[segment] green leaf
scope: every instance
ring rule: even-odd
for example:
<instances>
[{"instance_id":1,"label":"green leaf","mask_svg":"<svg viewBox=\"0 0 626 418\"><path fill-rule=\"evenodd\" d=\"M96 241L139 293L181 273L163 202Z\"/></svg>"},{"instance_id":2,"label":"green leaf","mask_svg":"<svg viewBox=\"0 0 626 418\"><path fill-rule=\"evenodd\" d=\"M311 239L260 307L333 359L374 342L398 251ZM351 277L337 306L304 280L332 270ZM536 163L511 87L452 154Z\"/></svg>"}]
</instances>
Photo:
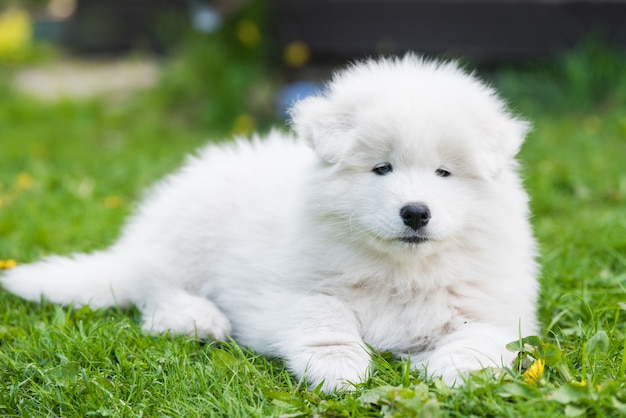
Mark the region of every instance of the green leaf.
<instances>
[{"instance_id":1,"label":"green leaf","mask_svg":"<svg viewBox=\"0 0 626 418\"><path fill-rule=\"evenodd\" d=\"M434 385L436 392L440 394L440 396L444 397L451 396L453 393L453 389L452 389L447 385L443 382L441 378L438 378L434 380Z\"/></svg>"},{"instance_id":2,"label":"green leaf","mask_svg":"<svg viewBox=\"0 0 626 418\"><path fill-rule=\"evenodd\" d=\"M541 395L536 388L517 382L506 384L499 388L498 393L501 397L506 397L504 398L512 397L528 399L532 399L536 398Z\"/></svg>"},{"instance_id":3,"label":"green leaf","mask_svg":"<svg viewBox=\"0 0 626 418\"><path fill-rule=\"evenodd\" d=\"M621 402L614 397L611 398L612 402L612 406L616 409L622 413L626 413L626 404Z\"/></svg>"},{"instance_id":4,"label":"green leaf","mask_svg":"<svg viewBox=\"0 0 626 418\"><path fill-rule=\"evenodd\" d=\"M222 349L214 349L211 354L212 359L215 363L215 366L223 370L230 370L236 365L241 362L236 357L227 351Z\"/></svg>"},{"instance_id":5,"label":"green leaf","mask_svg":"<svg viewBox=\"0 0 626 418\"><path fill-rule=\"evenodd\" d=\"M587 387L572 383L573 384L567 384L554 391L549 398L559 403L566 405L574 402L578 402L587 399L591 399L589 391Z\"/></svg>"},{"instance_id":6,"label":"green leaf","mask_svg":"<svg viewBox=\"0 0 626 418\"><path fill-rule=\"evenodd\" d=\"M441 411L439 403L436 399L429 399L423 406L418 415L419 418L438 418L442 416Z\"/></svg>"},{"instance_id":7,"label":"green leaf","mask_svg":"<svg viewBox=\"0 0 626 418\"><path fill-rule=\"evenodd\" d=\"M566 417L577 417L582 415L586 412L586 408L582 407L575 406L570 404L571 405L566 405L564 412Z\"/></svg>"},{"instance_id":8,"label":"green leaf","mask_svg":"<svg viewBox=\"0 0 626 418\"><path fill-rule=\"evenodd\" d=\"M364 404L379 404L382 399L387 400L390 392L394 390L396 387L384 385L384 386L376 387L365 392L357 399Z\"/></svg>"},{"instance_id":9,"label":"green leaf","mask_svg":"<svg viewBox=\"0 0 626 418\"><path fill-rule=\"evenodd\" d=\"M609 339L607 333L604 331L598 331L595 335L590 338L587 343L587 353L590 354L597 350L604 351L608 350L609 346Z\"/></svg>"},{"instance_id":10,"label":"green leaf","mask_svg":"<svg viewBox=\"0 0 626 418\"><path fill-rule=\"evenodd\" d=\"M512 341L506 345L506 350L514 352L525 350L527 351L529 347L535 348L536 349L542 345L541 339L537 336L529 336L523 338L519 340Z\"/></svg>"},{"instance_id":11,"label":"green leaf","mask_svg":"<svg viewBox=\"0 0 626 418\"><path fill-rule=\"evenodd\" d=\"M542 344L542 350L543 358L546 364L551 367L554 367L562 362L562 353L559 347L553 344Z\"/></svg>"}]
</instances>

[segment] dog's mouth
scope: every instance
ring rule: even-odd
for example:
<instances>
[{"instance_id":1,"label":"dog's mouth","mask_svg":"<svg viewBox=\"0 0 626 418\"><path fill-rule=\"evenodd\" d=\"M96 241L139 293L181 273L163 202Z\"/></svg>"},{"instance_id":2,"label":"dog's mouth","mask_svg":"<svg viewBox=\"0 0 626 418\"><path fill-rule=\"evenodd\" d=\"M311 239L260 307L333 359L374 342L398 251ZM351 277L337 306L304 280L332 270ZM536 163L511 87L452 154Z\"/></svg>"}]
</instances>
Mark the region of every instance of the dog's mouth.
<instances>
[{"instance_id":1,"label":"dog's mouth","mask_svg":"<svg viewBox=\"0 0 626 418\"><path fill-rule=\"evenodd\" d=\"M399 240L400 241L404 243L411 244L419 244L430 241L428 240L430 239L424 236L408 236L406 237L400 237Z\"/></svg>"}]
</instances>

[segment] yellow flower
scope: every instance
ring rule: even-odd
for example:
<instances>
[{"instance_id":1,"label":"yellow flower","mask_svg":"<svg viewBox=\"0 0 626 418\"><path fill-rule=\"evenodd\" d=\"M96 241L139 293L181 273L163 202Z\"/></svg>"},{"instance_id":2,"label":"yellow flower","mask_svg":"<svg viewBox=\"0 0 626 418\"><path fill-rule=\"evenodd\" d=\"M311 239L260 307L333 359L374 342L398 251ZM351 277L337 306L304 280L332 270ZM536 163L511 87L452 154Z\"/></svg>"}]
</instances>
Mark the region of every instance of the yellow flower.
<instances>
[{"instance_id":1,"label":"yellow flower","mask_svg":"<svg viewBox=\"0 0 626 418\"><path fill-rule=\"evenodd\" d=\"M293 41L287 45L283 53L283 58L286 64L291 67L296 68L306 65L310 58L310 50L308 46L303 42L299 41Z\"/></svg>"},{"instance_id":2,"label":"yellow flower","mask_svg":"<svg viewBox=\"0 0 626 418\"><path fill-rule=\"evenodd\" d=\"M242 20L237 24L236 31L238 39L245 45L252 47L258 45L261 39L261 34L259 29L257 25L253 22L249 20Z\"/></svg>"},{"instance_id":3,"label":"yellow flower","mask_svg":"<svg viewBox=\"0 0 626 418\"><path fill-rule=\"evenodd\" d=\"M26 173L21 173L17 175L16 182L17 188L21 190L28 190L32 188L34 181L33 177L30 174Z\"/></svg>"},{"instance_id":4,"label":"yellow flower","mask_svg":"<svg viewBox=\"0 0 626 418\"><path fill-rule=\"evenodd\" d=\"M247 114L243 114L238 116L234 122L233 127L233 133L236 135L245 135L249 134L255 130L256 126L256 121L251 115Z\"/></svg>"},{"instance_id":5,"label":"yellow flower","mask_svg":"<svg viewBox=\"0 0 626 418\"><path fill-rule=\"evenodd\" d=\"M529 369L524 372L524 381L526 384L537 385L542 376L544 372L545 364L543 360L537 359L531 366Z\"/></svg>"},{"instance_id":6,"label":"yellow flower","mask_svg":"<svg viewBox=\"0 0 626 418\"><path fill-rule=\"evenodd\" d=\"M6 269L10 269L15 267L17 263L16 262L16 261L12 259L7 259L9 260L0 260L0 270Z\"/></svg>"},{"instance_id":7,"label":"yellow flower","mask_svg":"<svg viewBox=\"0 0 626 418\"><path fill-rule=\"evenodd\" d=\"M124 202L122 197L118 195L110 195L112 196L107 196L103 201L103 205L108 209L114 209L118 208L122 206Z\"/></svg>"},{"instance_id":8,"label":"yellow flower","mask_svg":"<svg viewBox=\"0 0 626 418\"><path fill-rule=\"evenodd\" d=\"M578 385L582 387L586 387L587 385L587 383L585 379L582 379L579 383L578 381ZM595 387L595 388L598 392L602 390L602 386L599 384L598 383Z\"/></svg>"},{"instance_id":9,"label":"yellow flower","mask_svg":"<svg viewBox=\"0 0 626 418\"><path fill-rule=\"evenodd\" d=\"M27 48L31 40L32 34L29 18L28 14L24 11L16 8L10 8L0 15L0 58L11 58L17 56Z\"/></svg>"}]
</instances>

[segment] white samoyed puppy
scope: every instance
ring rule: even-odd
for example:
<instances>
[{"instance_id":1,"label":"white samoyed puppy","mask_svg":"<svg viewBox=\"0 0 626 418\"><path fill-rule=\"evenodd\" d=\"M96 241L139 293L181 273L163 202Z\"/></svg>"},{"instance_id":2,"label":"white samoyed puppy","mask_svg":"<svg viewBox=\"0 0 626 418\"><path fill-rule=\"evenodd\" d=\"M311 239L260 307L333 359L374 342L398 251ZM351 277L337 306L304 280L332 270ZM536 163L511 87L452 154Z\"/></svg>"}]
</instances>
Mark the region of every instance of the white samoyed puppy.
<instances>
[{"instance_id":1,"label":"white samoyed puppy","mask_svg":"<svg viewBox=\"0 0 626 418\"><path fill-rule=\"evenodd\" d=\"M345 388L369 375L371 349L410 357L413 366L452 384L474 369L507 366L515 357L504 346L524 335L536 333L536 248L529 222L528 199L517 173L516 157L529 125L511 115L493 90L452 63L431 61L409 54L403 57L359 62L336 74L322 94L297 102L290 110L294 134L271 132L267 137L204 148L181 168L153 188L116 243L103 251L66 257L55 256L5 272L0 283L7 290L28 299L98 307L136 305L142 313L145 331L176 333L222 340L230 337L260 353L282 358L294 375L326 391Z\"/></svg>"}]
</instances>

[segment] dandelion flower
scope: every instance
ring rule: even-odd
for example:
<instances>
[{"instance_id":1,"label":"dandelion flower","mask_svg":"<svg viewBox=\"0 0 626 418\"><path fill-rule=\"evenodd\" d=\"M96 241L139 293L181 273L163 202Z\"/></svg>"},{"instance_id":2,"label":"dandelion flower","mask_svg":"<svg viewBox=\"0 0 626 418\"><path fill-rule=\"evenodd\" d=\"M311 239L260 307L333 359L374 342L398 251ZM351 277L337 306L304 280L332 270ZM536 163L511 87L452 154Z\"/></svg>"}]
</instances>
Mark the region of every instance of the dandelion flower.
<instances>
[{"instance_id":1,"label":"dandelion flower","mask_svg":"<svg viewBox=\"0 0 626 418\"><path fill-rule=\"evenodd\" d=\"M544 372L545 364L543 360L537 359L531 366L529 369L524 372L524 383L532 385L537 385L542 376Z\"/></svg>"},{"instance_id":2,"label":"dandelion flower","mask_svg":"<svg viewBox=\"0 0 626 418\"><path fill-rule=\"evenodd\" d=\"M308 46L303 42L299 41L293 41L286 46L283 53L283 59L287 65L294 68L298 68L306 65L310 58L310 50Z\"/></svg>"},{"instance_id":3,"label":"dandelion flower","mask_svg":"<svg viewBox=\"0 0 626 418\"><path fill-rule=\"evenodd\" d=\"M233 133L237 135L247 135L254 131L256 127L256 123L254 118L248 114L243 114L238 116L234 122L233 127Z\"/></svg>"},{"instance_id":4,"label":"dandelion flower","mask_svg":"<svg viewBox=\"0 0 626 418\"><path fill-rule=\"evenodd\" d=\"M16 182L17 188L21 190L28 190L32 188L34 183L34 179L33 178L30 174L26 173L21 173L17 175Z\"/></svg>"},{"instance_id":5,"label":"dandelion flower","mask_svg":"<svg viewBox=\"0 0 626 418\"><path fill-rule=\"evenodd\" d=\"M249 20L242 20L237 24L236 30L237 36L241 43L247 46L253 47L259 44L261 40L261 34L258 26L253 22Z\"/></svg>"},{"instance_id":6,"label":"dandelion flower","mask_svg":"<svg viewBox=\"0 0 626 418\"><path fill-rule=\"evenodd\" d=\"M118 195L110 195L112 196L107 196L103 201L103 205L108 209L115 209L121 207L124 203L124 201L122 197Z\"/></svg>"},{"instance_id":7,"label":"dandelion flower","mask_svg":"<svg viewBox=\"0 0 626 418\"><path fill-rule=\"evenodd\" d=\"M17 263L16 262L16 261L12 259L9 259L5 260L0 260L0 270L6 269L10 269L15 267Z\"/></svg>"},{"instance_id":8,"label":"dandelion flower","mask_svg":"<svg viewBox=\"0 0 626 418\"><path fill-rule=\"evenodd\" d=\"M16 8L11 8L0 14L0 59L5 58L12 58L19 57L30 44L32 33L28 14L24 11Z\"/></svg>"}]
</instances>

